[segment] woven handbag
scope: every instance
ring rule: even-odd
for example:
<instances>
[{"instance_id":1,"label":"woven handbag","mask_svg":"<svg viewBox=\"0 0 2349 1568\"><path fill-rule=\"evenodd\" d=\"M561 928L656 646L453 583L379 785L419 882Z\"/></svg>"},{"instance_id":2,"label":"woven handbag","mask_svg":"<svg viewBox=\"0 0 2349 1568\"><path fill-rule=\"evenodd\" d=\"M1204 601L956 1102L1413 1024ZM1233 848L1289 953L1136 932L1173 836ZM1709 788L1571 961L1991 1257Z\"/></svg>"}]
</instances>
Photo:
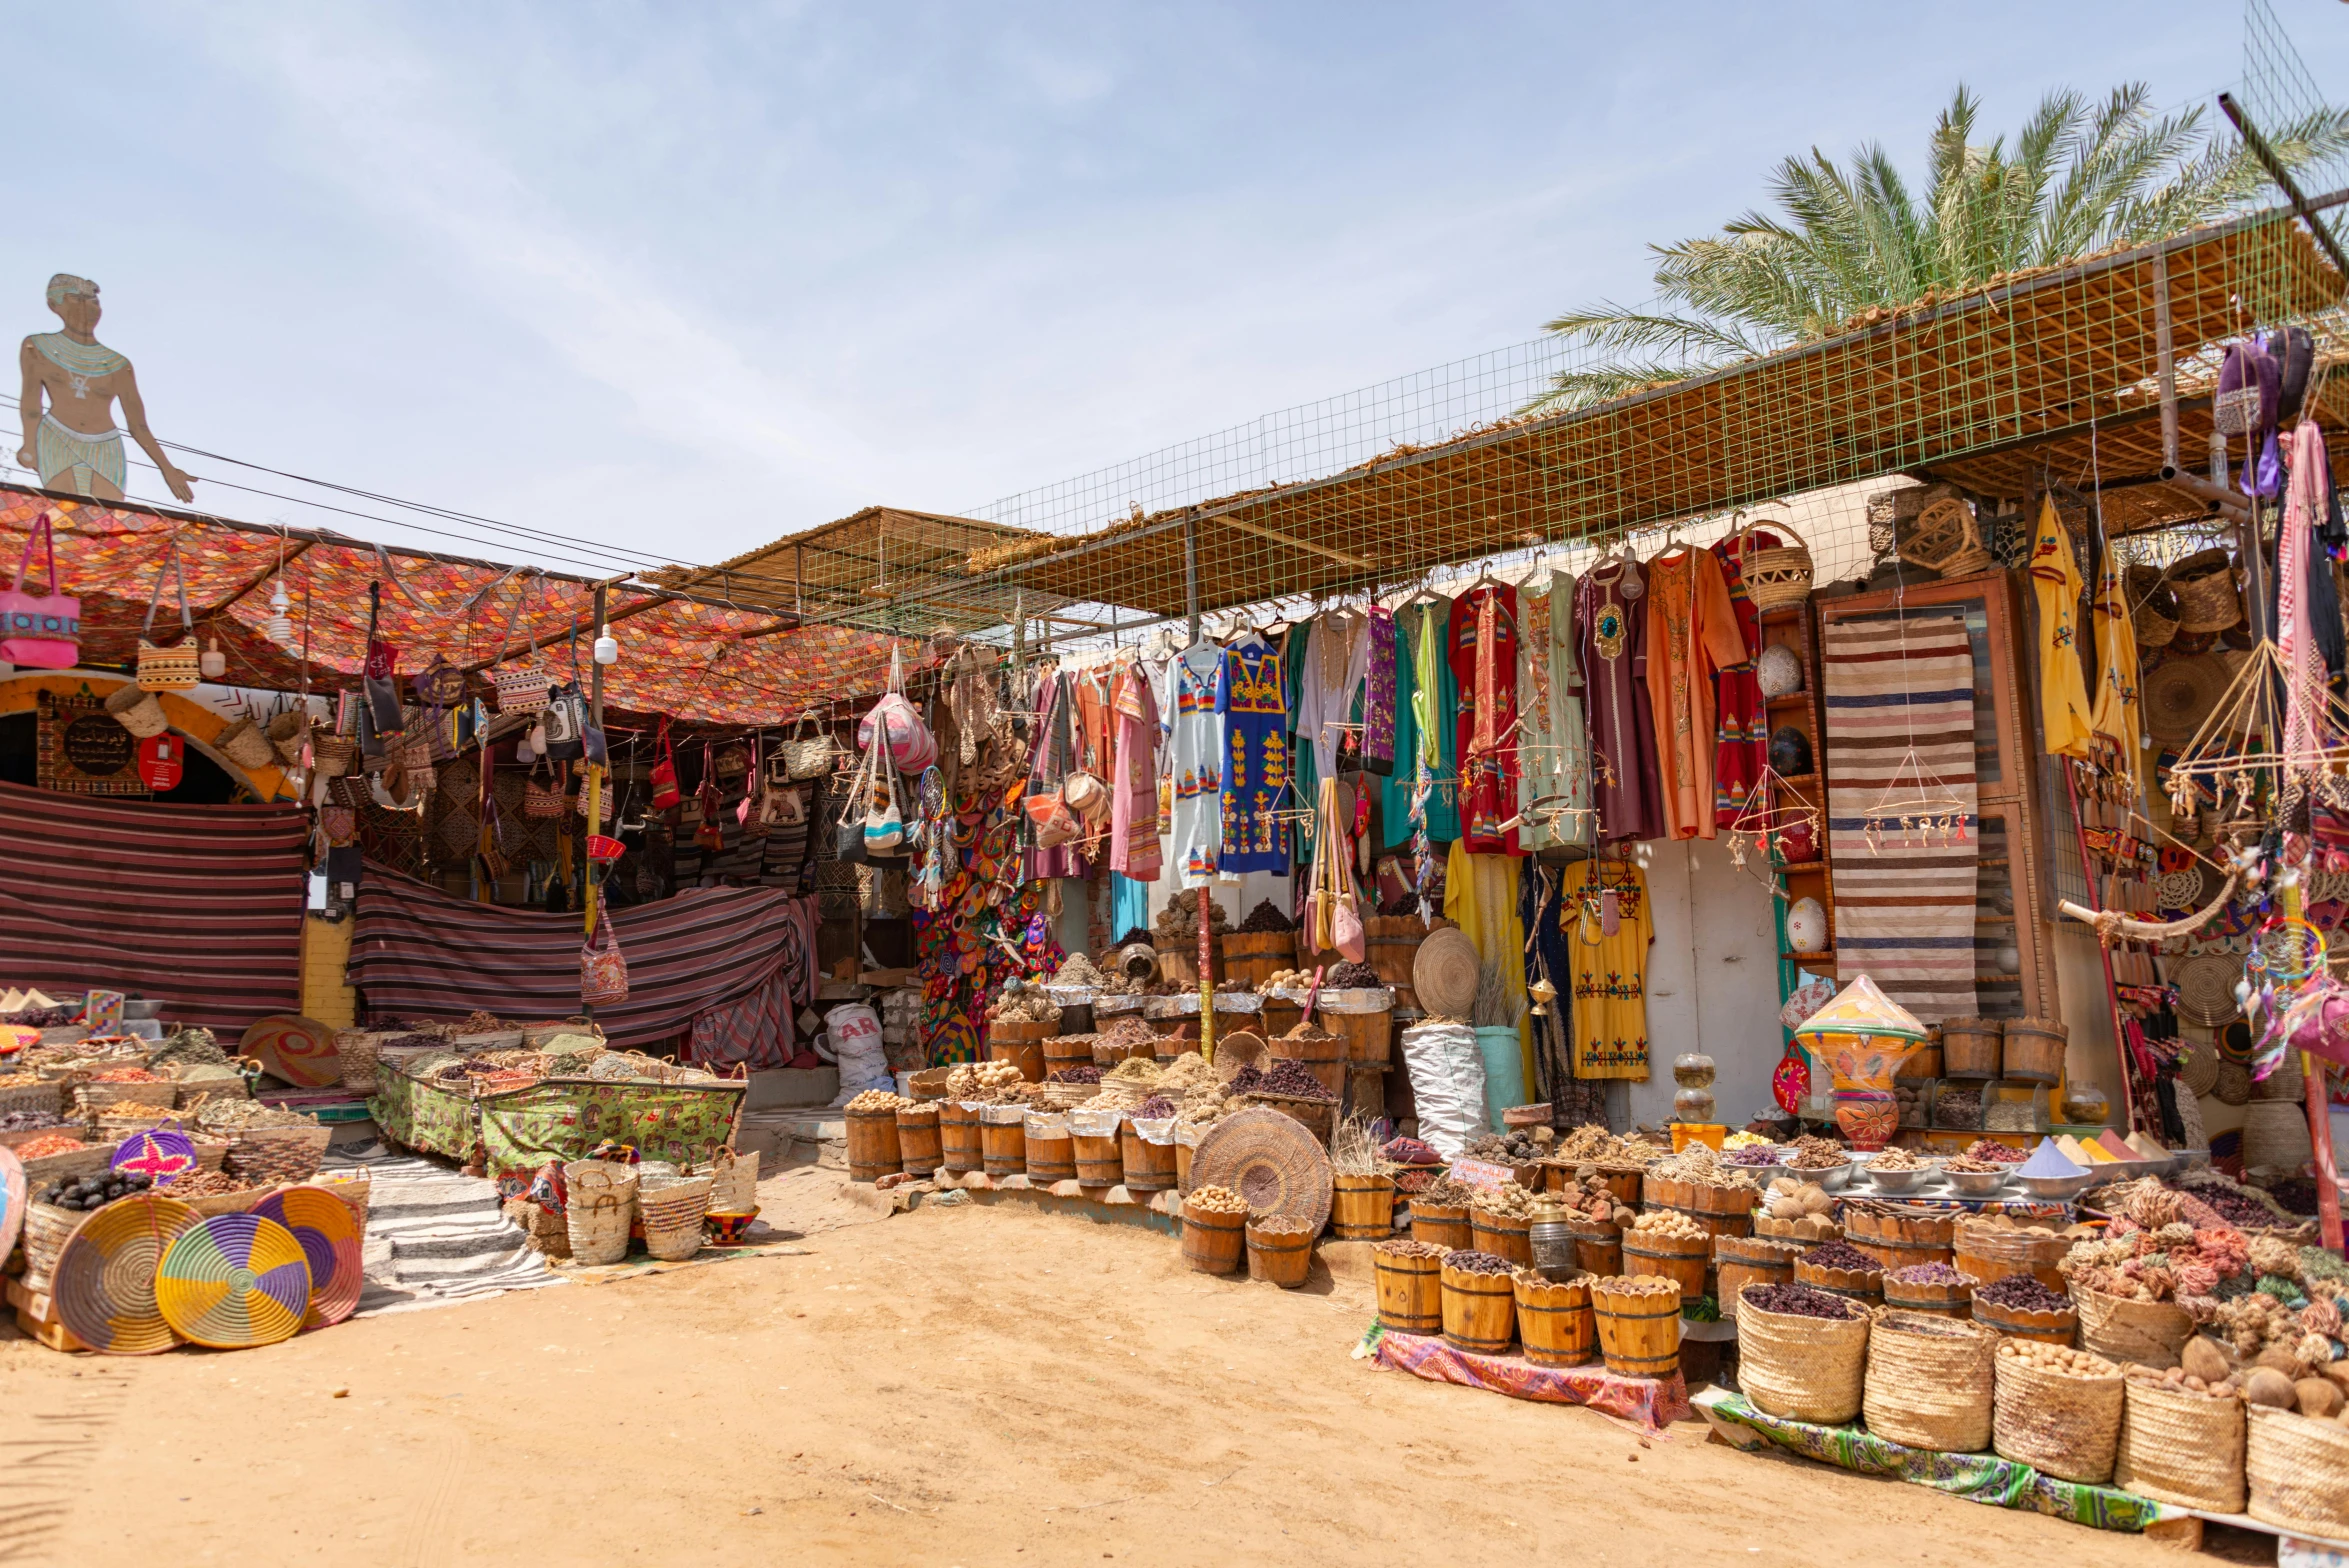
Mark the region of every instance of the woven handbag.
<instances>
[{"instance_id":1,"label":"woven handbag","mask_svg":"<svg viewBox=\"0 0 2349 1568\"><path fill-rule=\"evenodd\" d=\"M583 1006L611 1005L626 1000L629 994L627 965L612 924L599 904L596 916L596 926L580 950L581 1001ZM603 940L600 949L597 944L598 933Z\"/></svg>"},{"instance_id":2,"label":"woven handbag","mask_svg":"<svg viewBox=\"0 0 2349 1568\"><path fill-rule=\"evenodd\" d=\"M169 720L156 696L134 682L120 687L105 700L105 711L135 737L146 738L161 734L169 729Z\"/></svg>"},{"instance_id":3,"label":"woven handbag","mask_svg":"<svg viewBox=\"0 0 2349 1568\"><path fill-rule=\"evenodd\" d=\"M571 812L571 801L550 763L545 765L548 781L542 782L535 775L527 779L524 785L523 812L526 817L543 820L562 818Z\"/></svg>"},{"instance_id":4,"label":"woven handbag","mask_svg":"<svg viewBox=\"0 0 2349 1568\"><path fill-rule=\"evenodd\" d=\"M552 678L536 665L537 651L534 645L527 651L532 663L524 667L497 666L490 673L499 713L533 713L546 709ZM528 583L520 585L506 629L499 642L499 656L510 645L528 589Z\"/></svg>"},{"instance_id":5,"label":"woven handbag","mask_svg":"<svg viewBox=\"0 0 2349 1568\"><path fill-rule=\"evenodd\" d=\"M1813 581L1813 562L1811 552L1790 524L1779 518L1758 518L1740 533L1738 548L1740 570L1747 597L1759 614L1800 606L1809 596ZM1745 537L1764 525L1795 540L1793 545L1749 548Z\"/></svg>"},{"instance_id":6,"label":"woven handbag","mask_svg":"<svg viewBox=\"0 0 2349 1568\"><path fill-rule=\"evenodd\" d=\"M801 781L821 777L832 771L835 764L835 741L830 733L824 732L808 738L803 733L809 725L809 716L803 714L793 733L782 747L782 764L788 781Z\"/></svg>"},{"instance_id":7,"label":"woven handbag","mask_svg":"<svg viewBox=\"0 0 2349 1568\"><path fill-rule=\"evenodd\" d=\"M73 669L79 661L78 647L80 600L60 590L53 540L52 514L44 513L29 531L12 588L0 590L0 660L26 668ZM49 592L34 595L24 587L36 548L45 548L49 572Z\"/></svg>"},{"instance_id":8,"label":"woven handbag","mask_svg":"<svg viewBox=\"0 0 2349 1568\"><path fill-rule=\"evenodd\" d=\"M420 702L430 707L447 708L459 701L464 695L465 683L462 671L449 664L443 655L436 653L427 667L411 677L411 687Z\"/></svg>"},{"instance_id":9,"label":"woven handbag","mask_svg":"<svg viewBox=\"0 0 2349 1568\"><path fill-rule=\"evenodd\" d=\"M137 652L137 685L146 691L174 691L191 689L201 683L200 661L201 651L195 636L185 590L184 567L175 535L168 547L164 562L159 565ZM176 580L183 634L180 643L167 647L156 646L150 639L164 581L168 574Z\"/></svg>"}]
</instances>

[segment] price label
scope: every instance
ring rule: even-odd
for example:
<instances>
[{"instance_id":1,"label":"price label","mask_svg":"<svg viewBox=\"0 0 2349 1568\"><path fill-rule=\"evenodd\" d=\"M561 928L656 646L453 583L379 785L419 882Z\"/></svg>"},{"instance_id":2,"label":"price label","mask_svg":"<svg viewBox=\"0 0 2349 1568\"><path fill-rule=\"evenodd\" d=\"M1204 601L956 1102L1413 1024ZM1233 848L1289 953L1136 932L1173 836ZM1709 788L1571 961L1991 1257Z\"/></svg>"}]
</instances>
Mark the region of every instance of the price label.
<instances>
[{"instance_id":1,"label":"price label","mask_svg":"<svg viewBox=\"0 0 2349 1568\"><path fill-rule=\"evenodd\" d=\"M1464 1159L1454 1162L1450 1169L1451 1179L1464 1184L1490 1190L1516 1184L1517 1179L1514 1169L1508 1166L1485 1161Z\"/></svg>"}]
</instances>

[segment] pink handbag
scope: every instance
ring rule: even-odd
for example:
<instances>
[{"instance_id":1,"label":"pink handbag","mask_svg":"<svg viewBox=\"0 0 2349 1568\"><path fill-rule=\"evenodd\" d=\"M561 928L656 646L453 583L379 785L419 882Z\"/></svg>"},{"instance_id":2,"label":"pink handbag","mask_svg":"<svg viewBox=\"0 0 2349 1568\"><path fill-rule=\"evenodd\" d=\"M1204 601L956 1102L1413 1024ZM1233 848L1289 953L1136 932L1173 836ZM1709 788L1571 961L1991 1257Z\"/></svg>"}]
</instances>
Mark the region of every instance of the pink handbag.
<instances>
[{"instance_id":1,"label":"pink handbag","mask_svg":"<svg viewBox=\"0 0 2349 1568\"><path fill-rule=\"evenodd\" d=\"M55 558L51 514L44 513L29 533L13 588L0 591L0 660L31 668L70 669L78 664L79 598L60 592ZM50 592L45 595L30 594L23 585L37 544L47 547Z\"/></svg>"},{"instance_id":2,"label":"pink handbag","mask_svg":"<svg viewBox=\"0 0 2349 1568\"><path fill-rule=\"evenodd\" d=\"M627 965L611 922L599 905L596 926L580 950L580 985L582 1006L612 1005L625 1000L629 994ZM600 933L603 944L598 948L596 937Z\"/></svg>"}]
</instances>

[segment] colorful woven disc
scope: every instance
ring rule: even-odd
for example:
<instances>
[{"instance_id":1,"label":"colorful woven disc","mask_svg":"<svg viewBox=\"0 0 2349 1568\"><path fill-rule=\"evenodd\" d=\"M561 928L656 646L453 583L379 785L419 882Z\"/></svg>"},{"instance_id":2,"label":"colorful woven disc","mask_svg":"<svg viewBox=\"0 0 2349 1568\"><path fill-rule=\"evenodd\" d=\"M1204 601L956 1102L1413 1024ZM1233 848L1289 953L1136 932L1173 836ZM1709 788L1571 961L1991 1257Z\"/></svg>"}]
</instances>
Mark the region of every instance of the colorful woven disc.
<instances>
[{"instance_id":1,"label":"colorful woven disc","mask_svg":"<svg viewBox=\"0 0 2349 1568\"><path fill-rule=\"evenodd\" d=\"M299 1088L328 1088L340 1082L340 1058L334 1044L334 1029L328 1025L296 1014L275 1014L254 1021L239 1040L241 1053L258 1058L267 1072Z\"/></svg>"},{"instance_id":2,"label":"colorful woven disc","mask_svg":"<svg viewBox=\"0 0 2349 1568\"><path fill-rule=\"evenodd\" d=\"M276 1342L294 1335L303 1323L311 1295L310 1270L302 1245L284 1225L251 1213L233 1213L205 1218L181 1233L165 1253L155 1277L155 1297L165 1319L184 1339L213 1348L236 1349Z\"/></svg>"},{"instance_id":3,"label":"colorful woven disc","mask_svg":"<svg viewBox=\"0 0 2349 1568\"><path fill-rule=\"evenodd\" d=\"M151 1354L170 1349L178 1342L158 1307L156 1289L157 1264L173 1240L200 1218L190 1206L152 1193L123 1197L93 1213L65 1244L53 1272L53 1298L60 1319L77 1338L97 1350L120 1354Z\"/></svg>"},{"instance_id":4,"label":"colorful woven disc","mask_svg":"<svg viewBox=\"0 0 2349 1568\"><path fill-rule=\"evenodd\" d=\"M263 1200L250 1212L286 1227L301 1245L310 1271L312 1291L304 1323L306 1329L327 1326L346 1320L357 1307L363 1283L362 1236L355 1215L346 1203L318 1186L300 1185L279 1190Z\"/></svg>"},{"instance_id":5,"label":"colorful woven disc","mask_svg":"<svg viewBox=\"0 0 2349 1568\"><path fill-rule=\"evenodd\" d=\"M16 1244L29 1204L29 1184L20 1159L12 1149L0 1149L0 1260L5 1260Z\"/></svg>"},{"instance_id":6,"label":"colorful woven disc","mask_svg":"<svg viewBox=\"0 0 2349 1568\"><path fill-rule=\"evenodd\" d=\"M164 1128L141 1131L124 1140L118 1147L110 1163L113 1171L147 1175L158 1186L197 1169L198 1161L192 1140L180 1131Z\"/></svg>"}]
</instances>

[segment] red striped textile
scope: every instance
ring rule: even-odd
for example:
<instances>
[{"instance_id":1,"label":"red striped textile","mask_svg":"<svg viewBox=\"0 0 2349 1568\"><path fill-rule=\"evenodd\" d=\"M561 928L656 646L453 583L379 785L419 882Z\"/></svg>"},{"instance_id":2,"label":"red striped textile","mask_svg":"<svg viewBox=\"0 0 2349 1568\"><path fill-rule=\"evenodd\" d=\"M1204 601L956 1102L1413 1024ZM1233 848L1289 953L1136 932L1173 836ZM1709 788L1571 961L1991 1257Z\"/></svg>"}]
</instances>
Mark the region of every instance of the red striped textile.
<instances>
[{"instance_id":1,"label":"red striped textile","mask_svg":"<svg viewBox=\"0 0 2349 1568\"><path fill-rule=\"evenodd\" d=\"M580 1011L578 954L583 941L581 917L524 911L454 899L420 881L369 864L359 895L349 973L370 1018L458 1020L477 1010L519 1020L561 1019ZM690 1028L697 1015L742 999L782 974L799 977L811 959L789 894L766 888L707 888L617 913L613 920L629 969L630 996L594 1015L612 1044L642 1048L662 1045Z\"/></svg>"},{"instance_id":2,"label":"red striped textile","mask_svg":"<svg viewBox=\"0 0 2349 1568\"><path fill-rule=\"evenodd\" d=\"M51 992L99 987L163 1000L166 1020L202 1025L233 1039L259 1016L299 1010L299 963L309 822L298 807L197 805L111 799L0 784L0 980Z\"/></svg>"}]
</instances>

